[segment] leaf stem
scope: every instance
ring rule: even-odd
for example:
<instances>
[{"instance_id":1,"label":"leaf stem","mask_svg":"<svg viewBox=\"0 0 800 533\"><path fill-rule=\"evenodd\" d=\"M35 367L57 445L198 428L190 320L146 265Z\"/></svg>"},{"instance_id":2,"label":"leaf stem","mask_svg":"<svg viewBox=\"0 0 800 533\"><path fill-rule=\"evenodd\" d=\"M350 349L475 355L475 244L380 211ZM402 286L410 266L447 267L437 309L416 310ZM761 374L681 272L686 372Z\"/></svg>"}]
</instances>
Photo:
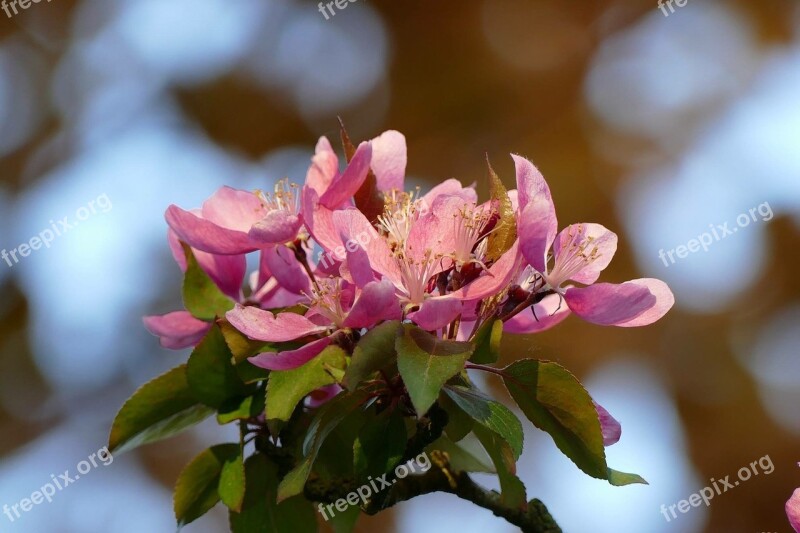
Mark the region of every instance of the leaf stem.
<instances>
[{"instance_id":1,"label":"leaf stem","mask_svg":"<svg viewBox=\"0 0 800 533\"><path fill-rule=\"evenodd\" d=\"M505 378L508 377L502 370L492 367L480 364L471 363L467 363L464 368L478 370L495 374Z\"/></svg>"}]
</instances>

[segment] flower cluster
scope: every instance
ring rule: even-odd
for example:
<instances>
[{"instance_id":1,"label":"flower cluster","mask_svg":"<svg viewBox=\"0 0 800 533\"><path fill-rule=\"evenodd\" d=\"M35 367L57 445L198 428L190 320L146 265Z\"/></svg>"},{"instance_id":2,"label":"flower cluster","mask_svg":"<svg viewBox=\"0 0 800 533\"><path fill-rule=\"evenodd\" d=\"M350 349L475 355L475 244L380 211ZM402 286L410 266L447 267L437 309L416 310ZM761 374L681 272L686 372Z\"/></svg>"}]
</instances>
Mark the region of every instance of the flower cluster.
<instances>
[{"instance_id":1,"label":"flower cluster","mask_svg":"<svg viewBox=\"0 0 800 533\"><path fill-rule=\"evenodd\" d=\"M108 448L116 452L170 436L216 413L219 424L238 423L241 440L211 447L184 468L176 486L175 511L180 525L193 521L221 500L229 509L233 533L250 532L250 523L284 523L277 531L317 531L312 507L346 509L353 488L379 478L389 489L364 498L354 512L374 514L404 500L435 491L450 492L486 508L526 531L560 531L541 502L529 499L515 469L525 440L521 422L509 408L476 388L467 369L498 375L522 413L585 473L615 485L646 482L638 475L619 472L607 466L605 448L621 439L621 427L568 370L554 362L517 358L505 368L498 367L503 332L529 334L553 328L572 313L591 323L627 327L648 325L662 317L675 302L668 286L656 279L639 279L619 284L597 282L616 250L618 236L599 224L572 224L559 231L548 183L530 161L515 155L516 189L508 191L489 166L490 198L479 203L475 189L450 178L424 194L405 190L406 138L394 130L355 147L343 129L344 166L325 137L319 140L303 185L280 180L272 193L221 188L198 209L168 208L169 244L183 272L183 311L145 318L145 325L169 349L194 348L187 362L144 385L125 403L114 421ZM416 480L387 478L396 467L425 451L436 466ZM483 489L470 478L470 472L497 473L501 494ZM259 252L258 269L247 276L247 254ZM486 456L472 455L477 445Z\"/></svg>"},{"instance_id":2,"label":"flower cluster","mask_svg":"<svg viewBox=\"0 0 800 533\"><path fill-rule=\"evenodd\" d=\"M251 358L253 365L272 370L288 370L307 363L332 343L347 347L363 332L386 320L406 320L445 339L473 340L481 324L493 318L501 318L508 333L535 333L554 327L572 313L591 323L627 327L649 325L663 316L675 302L668 286L658 279L639 279L618 284L596 282L616 251L618 236L598 223L571 224L558 232L556 213L548 185L533 163L514 155L517 188L479 204L475 190L451 178L425 194L404 191L406 139L397 131L388 131L371 141L361 143L352 153L343 172L328 139L320 138L303 186L280 180L272 193L240 191L224 186L195 211L172 206L166 212L171 247L178 263L186 269L186 259L180 241L189 245L201 268L236 305L224 318L249 338L285 345ZM211 325L183 311L144 319L148 328L170 349L195 345ZM246 253L260 252L260 269L251 275L246 296L241 289L246 267ZM279 310L300 305L306 310L301 314ZM321 261L313 262L315 246Z\"/></svg>"}]
</instances>

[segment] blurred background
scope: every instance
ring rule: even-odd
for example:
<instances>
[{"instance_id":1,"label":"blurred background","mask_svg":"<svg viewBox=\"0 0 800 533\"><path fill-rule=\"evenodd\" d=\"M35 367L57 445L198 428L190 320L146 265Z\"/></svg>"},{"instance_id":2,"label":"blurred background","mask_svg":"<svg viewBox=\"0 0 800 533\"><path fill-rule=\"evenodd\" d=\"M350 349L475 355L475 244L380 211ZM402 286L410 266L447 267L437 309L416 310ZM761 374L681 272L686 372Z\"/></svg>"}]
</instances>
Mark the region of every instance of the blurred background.
<instances>
[{"instance_id":1,"label":"blurred background","mask_svg":"<svg viewBox=\"0 0 800 533\"><path fill-rule=\"evenodd\" d=\"M222 184L248 189L267 186L284 175L302 182L318 136L337 137L337 114L344 119L353 139L368 139L389 128L402 131L409 141L409 179L425 188L450 176L476 183L486 195L484 153L509 187L515 178L509 152L524 154L538 165L551 185L562 227L572 222L599 222L620 234L620 249L603 282L653 276L669 282L678 300L674 311L654 326L634 330L596 327L573 318L544 335L507 339L506 356L555 359L577 373L592 393L623 425L622 441L607 450L611 467L644 475L651 485L614 488L580 473L543 432L528 431L520 472L530 496L542 499L566 532L788 532L783 505L800 481L800 281L798 277L800 206L800 5L796 0L728 1L691 0L671 13L652 0L497 0L430 2L407 0L359 0L325 19L314 2L283 0L60 0L32 4L14 17L0 11L0 248L11 250L66 217L86 220L17 263L0 260L0 504L12 505L105 445L113 414L138 385L184 361L187 354L164 351L142 327L140 317L180 308L180 272L169 255L163 211L171 203L194 208ZM0 514L0 532L174 532L170 489L183 465L204 447L230 438L212 422L178 438L114 458L14 522ZM359 524L360 532L513 532L506 523L447 494L416 499ZM660 510L768 455L775 471L760 475L667 523ZM725 222L738 231L672 264L658 256ZM225 531L228 517L220 509L184 530L195 533ZM744 228L735 221L753 208L757 213ZM502 396L502 387L490 379L484 384Z\"/></svg>"}]
</instances>

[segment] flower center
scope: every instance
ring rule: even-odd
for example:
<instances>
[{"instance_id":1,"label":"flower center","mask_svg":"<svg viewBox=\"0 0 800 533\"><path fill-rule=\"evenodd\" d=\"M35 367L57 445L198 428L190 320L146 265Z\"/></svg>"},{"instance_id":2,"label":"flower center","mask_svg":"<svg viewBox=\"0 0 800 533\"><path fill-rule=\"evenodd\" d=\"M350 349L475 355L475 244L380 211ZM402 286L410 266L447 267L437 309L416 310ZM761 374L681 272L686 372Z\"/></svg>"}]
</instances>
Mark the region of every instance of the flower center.
<instances>
[{"instance_id":1,"label":"flower center","mask_svg":"<svg viewBox=\"0 0 800 533\"><path fill-rule=\"evenodd\" d=\"M454 249L452 257L459 267L474 259L480 261L485 254L487 243L485 238L488 234L485 230L492 220L491 211L478 209L474 206L465 205L459 212L453 215L454 231Z\"/></svg>"},{"instance_id":2,"label":"flower center","mask_svg":"<svg viewBox=\"0 0 800 533\"><path fill-rule=\"evenodd\" d=\"M300 210L300 198L298 193L299 185L289 182L288 177L280 180L275 184L274 193L266 193L260 190L255 191L255 193L264 206L269 211L273 211L280 210L296 216Z\"/></svg>"},{"instance_id":3,"label":"flower center","mask_svg":"<svg viewBox=\"0 0 800 533\"><path fill-rule=\"evenodd\" d=\"M396 251L395 256L402 280L403 288L406 297L411 304L422 304L425 299L429 280L438 270L438 264L440 258L435 258L429 250L417 261L401 251Z\"/></svg>"},{"instance_id":4,"label":"flower center","mask_svg":"<svg viewBox=\"0 0 800 533\"><path fill-rule=\"evenodd\" d=\"M563 243L551 271L546 276L547 283L554 289L577 274L600 257L600 253L595 242L596 238L586 234L584 225L579 225L569 229L567 234L568 240Z\"/></svg>"},{"instance_id":5,"label":"flower center","mask_svg":"<svg viewBox=\"0 0 800 533\"><path fill-rule=\"evenodd\" d=\"M328 319L340 329L347 315L342 307L342 301L341 278L320 278L313 284L312 293L310 297L311 305L318 313Z\"/></svg>"},{"instance_id":6,"label":"flower center","mask_svg":"<svg viewBox=\"0 0 800 533\"><path fill-rule=\"evenodd\" d=\"M396 190L386 193L385 198L385 213L378 217L378 229L385 233L390 247L394 248L404 245L408 238L412 225L419 218L421 199L417 198L420 189L408 193Z\"/></svg>"}]
</instances>

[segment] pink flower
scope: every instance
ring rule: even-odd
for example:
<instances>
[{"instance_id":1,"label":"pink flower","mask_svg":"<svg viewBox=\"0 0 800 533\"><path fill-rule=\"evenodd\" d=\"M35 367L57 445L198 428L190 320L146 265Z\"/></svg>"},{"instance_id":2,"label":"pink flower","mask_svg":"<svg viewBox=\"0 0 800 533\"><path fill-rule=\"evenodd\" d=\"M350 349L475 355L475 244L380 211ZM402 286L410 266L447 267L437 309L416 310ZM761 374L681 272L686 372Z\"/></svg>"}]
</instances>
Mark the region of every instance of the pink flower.
<instances>
[{"instance_id":1,"label":"pink flower","mask_svg":"<svg viewBox=\"0 0 800 533\"><path fill-rule=\"evenodd\" d=\"M283 191L284 183L280 182L276 187L276 194L281 200L227 187L222 187L204 203L200 211L187 211L173 205L168 208L165 217L169 225L182 241L197 249L214 254L241 254L257 250L293 239L302 224L293 199L285 197L292 192ZM266 203L262 203L262 198L266 199Z\"/></svg>"},{"instance_id":2,"label":"pink flower","mask_svg":"<svg viewBox=\"0 0 800 533\"><path fill-rule=\"evenodd\" d=\"M785 510L790 524L796 533L800 533L800 487L793 492L793 493L785 505ZM800 466L799 462L797 466Z\"/></svg>"},{"instance_id":3,"label":"pink flower","mask_svg":"<svg viewBox=\"0 0 800 533\"><path fill-rule=\"evenodd\" d=\"M445 278L469 263L482 264L482 254L491 214L486 206L475 206L474 191L468 192L454 180L445 184L446 190L433 191L420 202L411 195L396 196L390 204L386 214L380 220L382 232L378 232L360 211L353 209L341 210L331 214L331 241L345 249L346 271L356 285L361 286L378 278L390 281L395 288L408 318L424 329L434 331L448 325L463 312L463 302L499 293L509 282L515 266L516 246L487 270L478 269L482 274L457 287L441 286L436 280L439 275L446 275L441 281L448 285ZM423 209L429 200L432 207Z\"/></svg>"},{"instance_id":4,"label":"pink flower","mask_svg":"<svg viewBox=\"0 0 800 533\"><path fill-rule=\"evenodd\" d=\"M161 316L148 316L143 319L145 327L153 334L160 338L160 343L163 347L176 350L196 345L205 335L211 327L211 323L200 320L194 317L187 311L177 311ZM199 266L219 288L224 293L234 301L241 301L243 297L241 288L246 271L246 259L244 255L218 255L192 249L193 254ZM173 257L183 272L187 271L187 259L178 237L173 231L169 229L168 236L168 241Z\"/></svg>"},{"instance_id":5,"label":"pink flower","mask_svg":"<svg viewBox=\"0 0 800 533\"><path fill-rule=\"evenodd\" d=\"M616 251L618 236L599 224L577 224L569 226L557 234L557 220L554 206L548 185L534 165L522 157L513 156L517 170L518 226L521 252L529 266L521 272L517 282L524 291L547 295L541 303L544 310L552 310L545 325L539 324L532 313L525 313L513 323L512 328L518 332L540 331L557 324L569 311L594 324L630 327L649 325L664 316L674 303L674 297L665 283L656 279L637 279L620 284L596 283L601 271L607 267ZM566 284L570 280L587 286L581 288ZM568 310L560 306L562 298ZM552 255L552 264L547 260Z\"/></svg>"},{"instance_id":6,"label":"pink flower","mask_svg":"<svg viewBox=\"0 0 800 533\"><path fill-rule=\"evenodd\" d=\"M371 160L357 162L358 150L352 158L346 171L342 174L338 173L338 159L327 138L323 137L318 141L302 194L302 210L306 227L311 236L321 245L326 252L331 252L340 244L333 227L332 216L333 211L353 206L352 198L362 186L370 168L375 176L378 190L386 193L403 190L407 157L406 138L398 132L390 130L358 147L368 146Z\"/></svg>"},{"instance_id":7,"label":"pink flower","mask_svg":"<svg viewBox=\"0 0 800 533\"><path fill-rule=\"evenodd\" d=\"M216 254L239 254L267 248L295 240L304 223L298 186L289 184L288 180L281 180L276 184L274 193L254 193L223 187L207 200L199 211L187 211L173 205L168 208L166 215L167 222L182 241L197 249ZM317 146L317 151L307 176L307 186L321 195L320 204L330 208L338 207L349 200L362 185L368 173L372 156L372 146L369 142L361 143L344 172L338 172L338 161L326 138L322 138Z\"/></svg>"},{"instance_id":8,"label":"pink flower","mask_svg":"<svg viewBox=\"0 0 800 533\"><path fill-rule=\"evenodd\" d=\"M237 306L226 314L228 321L238 330L252 339L268 342L283 343L303 339L309 341L299 348L274 352L265 352L249 359L252 364L271 370L287 370L301 366L318 355L337 338L337 333L343 330L369 328L384 320L399 319L400 309L392 285L387 282L370 282L359 291L351 307L348 303L353 299L344 294L339 280L318 280L312 298L312 305L306 316L288 312L274 313L254 307Z\"/></svg>"},{"instance_id":9,"label":"pink flower","mask_svg":"<svg viewBox=\"0 0 800 533\"><path fill-rule=\"evenodd\" d=\"M620 440L622 431L620 423L604 408L595 402L593 402L599 417L603 439L603 445L607 447L616 443Z\"/></svg>"},{"instance_id":10,"label":"pink flower","mask_svg":"<svg viewBox=\"0 0 800 533\"><path fill-rule=\"evenodd\" d=\"M195 318L187 311L178 311L159 316L147 316L143 318L144 325L150 333L159 337L161 346L168 349L177 350L197 345L211 328L213 324Z\"/></svg>"}]
</instances>

